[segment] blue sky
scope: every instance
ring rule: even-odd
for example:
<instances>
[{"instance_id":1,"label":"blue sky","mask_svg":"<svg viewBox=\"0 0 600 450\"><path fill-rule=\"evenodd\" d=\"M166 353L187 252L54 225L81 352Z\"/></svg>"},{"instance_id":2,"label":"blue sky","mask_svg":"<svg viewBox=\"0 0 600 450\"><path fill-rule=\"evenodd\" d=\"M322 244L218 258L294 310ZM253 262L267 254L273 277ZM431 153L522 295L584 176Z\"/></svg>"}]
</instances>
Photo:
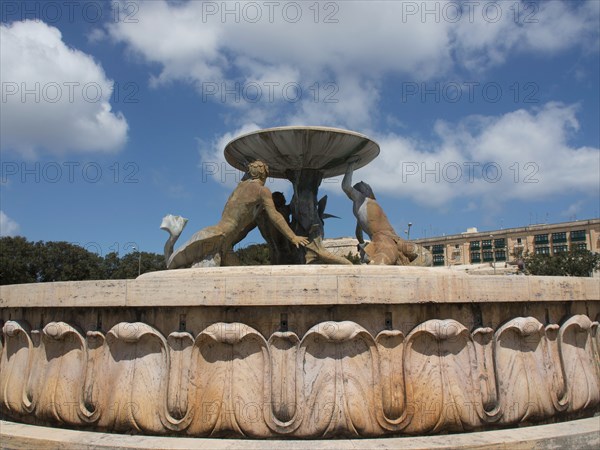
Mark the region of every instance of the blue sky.
<instances>
[{"instance_id":1,"label":"blue sky","mask_svg":"<svg viewBox=\"0 0 600 450\"><path fill-rule=\"evenodd\" d=\"M220 2L146 1L2 2L1 49L1 235L21 235L31 240L73 241L99 253L131 251L132 246L160 253L167 235L158 228L165 213L179 214L190 219L181 241L200 228L216 223L239 174L224 162L224 144L240 134L262 128L289 125L336 126L366 134L381 145L380 156L354 176L370 183L399 235L412 222L411 238L451 234L473 227L485 230L599 217L600 191L600 40L600 1L457 1ZM352 236L355 227L350 203L340 190L341 178L324 181L320 192L329 196L328 212L342 218L326 221L326 237ZM291 198L290 185L282 180L267 185ZM244 244L261 241L259 233L252 233Z\"/></svg>"}]
</instances>

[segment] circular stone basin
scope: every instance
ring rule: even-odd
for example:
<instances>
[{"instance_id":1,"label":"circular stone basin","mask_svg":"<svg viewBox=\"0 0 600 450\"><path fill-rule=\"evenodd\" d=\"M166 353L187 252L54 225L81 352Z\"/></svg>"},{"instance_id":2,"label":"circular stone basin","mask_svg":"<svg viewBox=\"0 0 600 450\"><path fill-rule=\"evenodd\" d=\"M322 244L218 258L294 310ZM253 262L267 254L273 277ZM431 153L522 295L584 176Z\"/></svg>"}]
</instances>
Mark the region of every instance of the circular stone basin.
<instances>
[{"instance_id":1,"label":"circular stone basin","mask_svg":"<svg viewBox=\"0 0 600 450\"><path fill-rule=\"evenodd\" d=\"M358 169L366 165L378 156L380 149L378 144L362 134L346 130L326 127L309 127L292 126L265 129L243 135L228 143L224 152L226 161L237 169L245 172L249 163L256 160L261 160L269 166L270 177L288 179L286 172L307 169L313 169L321 171L324 179L344 174L349 160L357 159L354 169Z\"/></svg>"},{"instance_id":2,"label":"circular stone basin","mask_svg":"<svg viewBox=\"0 0 600 450\"><path fill-rule=\"evenodd\" d=\"M0 412L3 420L78 430L207 439L204 448L225 448L212 438L279 439L278 444L242 441L227 448L321 448L325 446L297 439L341 439L330 443L328 448L348 448L349 439L438 435L438 441L456 449L465 437L444 434L505 428L496 438L497 446L475 435L470 443L478 448L509 448L506 442L527 425L565 422L565 426L527 432L527 438L548 439L540 448L598 448L596 436L570 420L597 415L600 405L600 286L594 278L470 275L447 269L386 266L253 266L172 270L145 274L134 280L63 282L0 286ZM15 427L0 421L0 448L69 448L60 444L18 440ZM584 432L578 441L557 441L568 430ZM384 443L352 441L354 448L384 448ZM154 444L160 448L192 448L172 441ZM136 448L149 447L147 437L137 435ZM388 441L388 448L410 448L406 442ZM79 436L79 443L97 441L89 434ZM21 430L21 436L40 436L36 430ZM430 440L421 446L434 448Z\"/></svg>"}]
</instances>

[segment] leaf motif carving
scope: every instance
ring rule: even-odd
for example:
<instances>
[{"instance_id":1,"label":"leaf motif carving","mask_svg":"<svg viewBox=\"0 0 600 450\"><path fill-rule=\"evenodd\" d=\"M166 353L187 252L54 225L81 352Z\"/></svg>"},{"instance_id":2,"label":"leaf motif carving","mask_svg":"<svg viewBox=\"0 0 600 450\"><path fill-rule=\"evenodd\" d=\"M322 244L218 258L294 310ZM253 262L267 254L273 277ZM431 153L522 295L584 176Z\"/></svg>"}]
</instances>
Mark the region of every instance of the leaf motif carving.
<instances>
[{"instance_id":1,"label":"leaf motif carving","mask_svg":"<svg viewBox=\"0 0 600 450\"><path fill-rule=\"evenodd\" d=\"M289 332L275 332L268 341L270 360L270 378L265 380L265 385L268 389L265 399L265 421L272 430L280 434L288 434L296 430L301 422L302 406L298 402L299 379L301 375L298 371L297 358L299 339L295 333Z\"/></svg>"},{"instance_id":2,"label":"leaf motif carving","mask_svg":"<svg viewBox=\"0 0 600 450\"><path fill-rule=\"evenodd\" d=\"M149 432L158 433L163 432L166 412L166 393L168 381L170 361L165 338L155 328L140 322L131 323L121 322L113 327L107 334L103 368L99 382L101 395L100 401L105 407L99 421L99 427L123 431L135 430L139 432Z\"/></svg>"},{"instance_id":3,"label":"leaf motif carving","mask_svg":"<svg viewBox=\"0 0 600 450\"><path fill-rule=\"evenodd\" d=\"M30 386L36 398L36 415L40 418L52 421L60 424L81 425L80 409L83 402L83 387L87 362L87 350L84 338L80 332L70 325L64 322L49 322L41 332L41 344L40 349L34 362L36 377L31 377Z\"/></svg>"},{"instance_id":4,"label":"leaf motif carving","mask_svg":"<svg viewBox=\"0 0 600 450\"><path fill-rule=\"evenodd\" d=\"M100 383L103 371L106 370L103 366L105 349L105 337L103 333L99 331L89 331L86 333L87 361L85 379L83 391L83 403L80 409L82 420L87 423L93 423L97 421L105 408L105 406L101 401L101 387Z\"/></svg>"},{"instance_id":5,"label":"leaf motif carving","mask_svg":"<svg viewBox=\"0 0 600 450\"><path fill-rule=\"evenodd\" d=\"M194 338L190 333L184 332L172 332L167 339L170 357L170 368L169 383L167 397L167 403L168 417L172 418L171 425L174 429L181 429L188 425L181 422L188 412L188 384L190 375L192 356L192 349L194 342Z\"/></svg>"},{"instance_id":6,"label":"leaf motif carving","mask_svg":"<svg viewBox=\"0 0 600 450\"><path fill-rule=\"evenodd\" d=\"M405 350L404 363L407 403L410 422L404 430L409 433L436 433L442 430L466 430L476 427L480 422L476 411L481 401L478 383L476 383L476 367L472 363L477 360L469 331L458 321L450 320L429 320L412 330L407 337Z\"/></svg>"},{"instance_id":7,"label":"leaf motif carving","mask_svg":"<svg viewBox=\"0 0 600 450\"><path fill-rule=\"evenodd\" d=\"M300 343L298 359L303 376L299 401L303 406L305 413L299 431L300 437L359 436L372 436L382 431L377 422L374 402L379 381L379 364L376 345L372 336L363 328L354 322L323 322L310 329Z\"/></svg>"},{"instance_id":8,"label":"leaf motif carving","mask_svg":"<svg viewBox=\"0 0 600 450\"><path fill-rule=\"evenodd\" d=\"M156 328L142 322L117 324L106 333L88 330L85 336L75 325L64 322L50 322L42 329L31 330L27 322L10 320L4 323L0 352L0 411L7 416L19 420L113 431L197 436L270 438L281 436L297 438L366 437L396 434L420 434L479 429L496 422L502 425L543 420L595 409L600 403L599 324L585 315L574 315L559 326L552 323L544 325L534 317L516 317L497 329L480 327L471 332L455 320L427 320L405 336L399 330L383 330L374 337L363 327L351 321L317 323L301 337L292 332L273 332L267 341L256 329L241 323L215 323L194 336L186 332L171 332L166 339Z\"/></svg>"},{"instance_id":9,"label":"leaf motif carving","mask_svg":"<svg viewBox=\"0 0 600 450\"><path fill-rule=\"evenodd\" d=\"M404 357L404 337L403 333L397 330L384 330L379 333L376 338L376 342L379 356L380 393L380 397L376 402L381 405L381 413L378 417L379 424L390 431L397 431L402 429L405 424L406 412L406 403L403 361Z\"/></svg>"},{"instance_id":10,"label":"leaf motif carving","mask_svg":"<svg viewBox=\"0 0 600 450\"><path fill-rule=\"evenodd\" d=\"M270 434L269 430L263 419L265 371L270 372L268 345L262 335L252 328L240 323L225 323L219 322L202 331L196 338L193 349L192 374L190 378L189 407L195 412L187 432L193 435L218 437L227 436L266 436Z\"/></svg>"},{"instance_id":11,"label":"leaf motif carving","mask_svg":"<svg viewBox=\"0 0 600 450\"><path fill-rule=\"evenodd\" d=\"M544 327L538 320L532 317L522 317L511 320L496 331L495 338L495 360L499 394L502 412L501 423L508 424L529 420L550 417L554 411L554 406L551 391L551 381L546 370L547 354Z\"/></svg>"},{"instance_id":12,"label":"leaf motif carving","mask_svg":"<svg viewBox=\"0 0 600 450\"><path fill-rule=\"evenodd\" d=\"M567 391L569 395L568 411L578 411L589 407L600 402L600 371L595 359L592 338L592 321L585 315L576 315L567 320L560 329L558 343L566 380Z\"/></svg>"},{"instance_id":13,"label":"leaf motif carving","mask_svg":"<svg viewBox=\"0 0 600 450\"><path fill-rule=\"evenodd\" d=\"M493 340L494 330L489 327L484 327L473 330L472 339L475 348L477 371L481 396L481 408L478 412L483 422L495 422L501 417L501 410L499 402L493 353Z\"/></svg>"},{"instance_id":14,"label":"leaf motif carving","mask_svg":"<svg viewBox=\"0 0 600 450\"><path fill-rule=\"evenodd\" d=\"M27 322L10 320L5 322L2 330L4 338L4 348L2 354L2 370L0 373L0 403L2 407L2 411L10 415L21 415L30 412L31 399L27 395L26 389L31 367L33 356L33 343L30 337L31 330Z\"/></svg>"}]
</instances>

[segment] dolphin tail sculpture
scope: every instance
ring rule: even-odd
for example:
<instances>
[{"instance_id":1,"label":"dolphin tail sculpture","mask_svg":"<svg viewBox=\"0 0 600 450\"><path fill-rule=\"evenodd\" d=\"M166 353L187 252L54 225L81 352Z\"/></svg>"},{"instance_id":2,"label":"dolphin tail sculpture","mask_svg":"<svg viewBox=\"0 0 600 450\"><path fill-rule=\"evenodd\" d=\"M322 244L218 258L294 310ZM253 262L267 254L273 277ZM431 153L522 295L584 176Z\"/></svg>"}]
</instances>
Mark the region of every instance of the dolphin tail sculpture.
<instances>
[{"instance_id":1,"label":"dolphin tail sculpture","mask_svg":"<svg viewBox=\"0 0 600 450\"><path fill-rule=\"evenodd\" d=\"M163 218L160 228L168 232L169 233L169 237L165 244L164 249L165 260L168 265L169 259L173 252L175 244L187 223L189 220L180 216L176 216L169 214Z\"/></svg>"},{"instance_id":2,"label":"dolphin tail sculpture","mask_svg":"<svg viewBox=\"0 0 600 450\"><path fill-rule=\"evenodd\" d=\"M330 214L324 212L326 207L328 197L325 195L318 201L317 206L317 210L319 218L323 221L328 218L337 218L339 219L340 217Z\"/></svg>"}]
</instances>

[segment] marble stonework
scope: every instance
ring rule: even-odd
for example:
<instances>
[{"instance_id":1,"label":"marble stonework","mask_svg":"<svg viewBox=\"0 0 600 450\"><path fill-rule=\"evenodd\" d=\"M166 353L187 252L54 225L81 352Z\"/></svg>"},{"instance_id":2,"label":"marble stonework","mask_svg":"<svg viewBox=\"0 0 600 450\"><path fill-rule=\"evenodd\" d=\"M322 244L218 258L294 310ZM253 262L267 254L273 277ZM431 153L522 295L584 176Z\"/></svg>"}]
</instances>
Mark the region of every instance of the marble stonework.
<instances>
[{"instance_id":1,"label":"marble stonework","mask_svg":"<svg viewBox=\"0 0 600 450\"><path fill-rule=\"evenodd\" d=\"M279 438L378 437L390 435L425 435L547 423L594 415L600 404L600 333L600 287L596 280L579 278L471 276L445 270L402 267L284 266L280 267L192 269L147 274L133 280L4 286L0 287L0 317L2 321L0 372L0 407L4 417L17 422L100 431L203 437Z\"/></svg>"},{"instance_id":2,"label":"marble stonework","mask_svg":"<svg viewBox=\"0 0 600 450\"><path fill-rule=\"evenodd\" d=\"M318 170L324 178L336 177L345 173L348 159L353 159L357 160L356 169L362 168L376 158L380 152L379 145L364 135L353 131L337 128L313 126L285 126L259 130L239 136L234 139L225 146L224 155L227 162L238 170L245 171L248 163L255 160L265 161L270 166L270 176L277 178L288 179L289 171L312 170Z\"/></svg>"}]
</instances>

